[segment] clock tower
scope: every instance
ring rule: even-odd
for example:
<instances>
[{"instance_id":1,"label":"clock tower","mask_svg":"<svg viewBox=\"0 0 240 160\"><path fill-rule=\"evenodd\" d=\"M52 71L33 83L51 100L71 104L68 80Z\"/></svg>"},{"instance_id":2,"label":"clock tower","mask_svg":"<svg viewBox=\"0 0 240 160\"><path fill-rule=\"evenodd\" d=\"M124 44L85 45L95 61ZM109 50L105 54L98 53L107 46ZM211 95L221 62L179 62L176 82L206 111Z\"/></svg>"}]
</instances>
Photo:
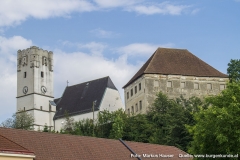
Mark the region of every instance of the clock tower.
<instances>
[{"instance_id":1,"label":"clock tower","mask_svg":"<svg viewBox=\"0 0 240 160\"><path fill-rule=\"evenodd\" d=\"M22 50L18 50L17 61L17 113L22 111L26 111L32 115L33 115L35 121L34 124L34 130L42 130L45 125L52 129L54 126L53 121L53 117L56 111L55 105L53 101L53 52L44 50L39 48L35 46L30 47L30 48Z\"/></svg>"}]
</instances>

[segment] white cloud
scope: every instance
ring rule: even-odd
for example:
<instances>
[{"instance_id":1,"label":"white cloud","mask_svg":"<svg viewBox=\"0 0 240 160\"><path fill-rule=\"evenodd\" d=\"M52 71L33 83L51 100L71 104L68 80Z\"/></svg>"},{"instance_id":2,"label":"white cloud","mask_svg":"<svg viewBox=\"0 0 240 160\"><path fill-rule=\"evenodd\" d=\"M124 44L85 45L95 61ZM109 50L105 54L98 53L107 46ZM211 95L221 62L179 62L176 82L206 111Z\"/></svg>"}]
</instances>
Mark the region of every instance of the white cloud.
<instances>
[{"instance_id":1,"label":"white cloud","mask_svg":"<svg viewBox=\"0 0 240 160\"><path fill-rule=\"evenodd\" d=\"M118 89L121 95L122 101L124 100L124 94L122 88L128 81L137 70L141 66L137 65L135 66L127 63L127 57L123 55L115 59L110 60L102 56L102 57L81 52L66 53L60 50L54 50L55 66L55 72L54 76L55 82L55 93L56 97L60 97L67 83L66 84L67 79L70 82L69 85L72 85L99 78L109 76Z\"/></svg>"},{"instance_id":2,"label":"white cloud","mask_svg":"<svg viewBox=\"0 0 240 160\"><path fill-rule=\"evenodd\" d=\"M162 14L167 15L165 14L174 15L181 15L186 9L192 7L188 5L178 5L172 4L168 2L164 2L162 3L152 4L148 5L144 4L139 5L131 6L126 9L129 11L133 11L138 13L141 14L151 15L156 14Z\"/></svg>"},{"instance_id":3,"label":"white cloud","mask_svg":"<svg viewBox=\"0 0 240 160\"><path fill-rule=\"evenodd\" d=\"M69 13L76 12L85 12L92 11L96 9L90 2L83 0L42 0L38 1L26 0L17 1L13 0L8 0L6 1L1 1L0 10L0 26L7 26L11 25L18 24L30 17L36 18L39 19L44 19L52 17L65 16L67 16L71 14Z\"/></svg>"},{"instance_id":4,"label":"white cloud","mask_svg":"<svg viewBox=\"0 0 240 160\"><path fill-rule=\"evenodd\" d=\"M105 30L99 28L97 29L91 30L90 33L91 33L95 36L99 37L100 38L113 38L119 36L119 34L115 33L114 32Z\"/></svg>"},{"instance_id":5,"label":"white cloud","mask_svg":"<svg viewBox=\"0 0 240 160\"><path fill-rule=\"evenodd\" d=\"M143 0L96 0L92 1L82 0L36 0L23 0L19 1L13 0L8 0L6 1L1 1L0 10L0 27L7 26L12 26L17 25L29 18L44 19L55 17L68 17L74 12L87 12L103 10L108 9L121 8L125 11L135 12L141 14L151 15L156 14L162 14L179 15L183 13L187 9L192 7L188 5L177 5L169 2L155 3L150 4Z\"/></svg>"},{"instance_id":6,"label":"white cloud","mask_svg":"<svg viewBox=\"0 0 240 160\"><path fill-rule=\"evenodd\" d=\"M172 43L163 44L155 45L157 44L140 43L132 43L134 44L129 44L129 45L118 48L117 51L118 52L121 54L124 54L130 56L149 56L154 53L154 52L158 47L169 48L174 46L174 44Z\"/></svg>"},{"instance_id":7,"label":"white cloud","mask_svg":"<svg viewBox=\"0 0 240 160\"><path fill-rule=\"evenodd\" d=\"M99 7L104 8L108 8L121 7L130 6L134 5L143 1L144 0L94 0Z\"/></svg>"},{"instance_id":8,"label":"white cloud","mask_svg":"<svg viewBox=\"0 0 240 160\"><path fill-rule=\"evenodd\" d=\"M17 76L16 78L17 72L16 63L17 55L17 51L20 49L28 48L32 45L32 41L24 38L20 36L15 36L8 38L0 36L0 81L1 79L0 88L0 95L1 99L0 110L1 110L0 114L0 118L5 118L0 120L0 124L1 120L5 120L8 116L9 119L14 112L15 112L16 108L16 94Z\"/></svg>"}]
</instances>

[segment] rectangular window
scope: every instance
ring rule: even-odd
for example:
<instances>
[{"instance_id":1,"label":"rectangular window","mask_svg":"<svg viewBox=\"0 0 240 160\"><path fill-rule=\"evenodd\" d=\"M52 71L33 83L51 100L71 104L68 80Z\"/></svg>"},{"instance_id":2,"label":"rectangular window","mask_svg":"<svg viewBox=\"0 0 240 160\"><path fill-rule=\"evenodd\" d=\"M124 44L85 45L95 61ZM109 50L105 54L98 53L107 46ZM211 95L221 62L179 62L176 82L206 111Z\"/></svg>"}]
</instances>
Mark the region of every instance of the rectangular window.
<instances>
[{"instance_id":1,"label":"rectangular window","mask_svg":"<svg viewBox=\"0 0 240 160\"><path fill-rule=\"evenodd\" d=\"M159 81L155 80L154 81L154 87L159 87Z\"/></svg>"},{"instance_id":2,"label":"rectangular window","mask_svg":"<svg viewBox=\"0 0 240 160\"><path fill-rule=\"evenodd\" d=\"M130 109L128 107L128 115L130 115Z\"/></svg>"},{"instance_id":3,"label":"rectangular window","mask_svg":"<svg viewBox=\"0 0 240 160\"><path fill-rule=\"evenodd\" d=\"M185 88L185 82L181 82L181 83L180 87L183 88Z\"/></svg>"},{"instance_id":4,"label":"rectangular window","mask_svg":"<svg viewBox=\"0 0 240 160\"><path fill-rule=\"evenodd\" d=\"M172 81L168 81L167 83L167 87L170 88L172 88Z\"/></svg>"},{"instance_id":5,"label":"rectangular window","mask_svg":"<svg viewBox=\"0 0 240 160\"><path fill-rule=\"evenodd\" d=\"M133 96L133 89L131 89L131 96Z\"/></svg>"},{"instance_id":6,"label":"rectangular window","mask_svg":"<svg viewBox=\"0 0 240 160\"><path fill-rule=\"evenodd\" d=\"M224 90L225 88L225 84L220 84L220 90Z\"/></svg>"},{"instance_id":7,"label":"rectangular window","mask_svg":"<svg viewBox=\"0 0 240 160\"><path fill-rule=\"evenodd\" d=\"M210 90L212 90L212 84L210 83L207 84L207 89Z\"/></svg>"},{"instance_id":8,"label":"rectangular window","mask_svg":"<svg viewBox=\"0 0 240 160\"><path fill-rule=\"evenodd\" d=\"M139 92L141 89L141 83L139 83Z\"/></svg>"},{"instance_id":9,"label":"rectangular window","mask_svg":"<svg viewBox=\"0 0 240 160\"><path fill-rule=\"evenodd\" d=\"M198 83L194 83L194 89L199 89L199 84Z\"/></svg>"},{"instance_id":10,"label":"rectangular window","mask_svg":"<svg viewBox=\"0 0 240 160\"><path fill-rule=\"evenodd\" d=\"M142 101L139 101L140 110L142 110Z\"/></svg>"},{"instance_id":11,"label":"rectangular window","mask_svg":"<svg viewBox=\"0 0 240 160\"><path fill-rule=\"evenodd\" d=\"M137 113L138 111L138 104L136 102L135 109Z\"/></svg>"},{"instance_id":12,"label":"rectangular window","mask_svg":"<svg viewBox=\"0 0 240 160\"><path fill-rule=\"evenodd\" d=\"M51 109L51 105L49 105L49 111L53 110Z\"/></svg>"},{"instance_id":13,"label":"rectangular window","mask_svg":"<svg viewBox=\"0 0 240 160\"><path fill-rule=\"evenodd\" d=\"M129 99L129 92L127 92L127 99Z\"/></svg>"},{"instance_id":14,"label":"rectangular window","mask_svg":"<svg viewBox=\"0 0 240 160\"><path fill-rule=\"evenodd\" d=\"M132 115L134 112L134 107L132 105L131 109L132 107Z\"/></svg>"},{"instance_id":15,"label":"rectangular window","mask_svg":"<svg viewBox=\"0 0 240 160\"><path fill-rule=\"evenodd\" d=\"M27 74L27 72L24 72L24 78L26 78Z\"/></svg>"},{"instance_id":16,"label":"rectangular window","mask_svg":"<svg viewBox=\"0 0 240 160\"><path fill-rule=\"evenodd\" d=\"M135 95L137 92L137 86L135 86Z\"/></svg>"},{"instance_id":17,"label":"rectangular window","mask_svg":"<svg viewBox=\"0 0 240 160\"><path fill-rule=\"evenodd\" d=\"M45 77L44 76L44 72L41 72L41 78Z\"/></svg>"}]
</instances>

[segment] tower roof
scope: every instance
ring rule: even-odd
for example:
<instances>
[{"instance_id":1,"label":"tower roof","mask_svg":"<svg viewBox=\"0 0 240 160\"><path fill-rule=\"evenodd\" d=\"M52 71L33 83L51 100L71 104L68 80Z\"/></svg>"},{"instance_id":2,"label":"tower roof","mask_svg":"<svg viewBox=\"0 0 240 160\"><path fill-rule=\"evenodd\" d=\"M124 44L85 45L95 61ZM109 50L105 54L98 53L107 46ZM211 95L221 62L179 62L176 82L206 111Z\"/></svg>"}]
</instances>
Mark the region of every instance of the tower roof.
<instances>
[{"instance_id":1,"label":"tower roof","mask_svg":"<svg viewBox=\"0 0 240 160\"><path fill-rule=\"evenodd\" d=\"M109 76L102 78L90 81L75 85L66 87L64 92L61 98L60 99L56 99L55 102L57 105L57 109L56 113L54 117L54 120L59 118L64 117L65 110L66 111L67 111L69 115L73 115L85 113L93 111L92 110L92 106L94 101L97 101L94 109L97 110L100 106L101 101L104 95L105 90L106 88L110 88L116 90L118 90L117 89L110 78Z\"/></svg>"},{"instance_id":2,"label":"tower roof","mask_svg":"<svg viewBox=\"0 0 240 160\"><path fill-rule=\"evenodd\" d=\"M127 87L129 85L133 82L138 78L144 74L159 74L170 75L168 74L175 75L195 76L198 77L220 77L225 78L229 77L227 75L220 72L208 64L197 57L187 50L185 49L178 49L162 48L158 48L142 67L140 69L123 88Z\"/></svg>"}]
</instances>

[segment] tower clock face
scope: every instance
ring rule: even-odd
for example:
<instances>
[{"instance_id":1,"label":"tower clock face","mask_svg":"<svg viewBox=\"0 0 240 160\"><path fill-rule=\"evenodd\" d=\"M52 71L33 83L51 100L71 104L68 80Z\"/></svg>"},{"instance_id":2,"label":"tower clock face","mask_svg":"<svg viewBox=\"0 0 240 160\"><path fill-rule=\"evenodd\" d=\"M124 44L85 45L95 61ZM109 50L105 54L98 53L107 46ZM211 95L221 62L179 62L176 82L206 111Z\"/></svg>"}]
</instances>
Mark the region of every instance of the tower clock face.
<instances>
[{"instance_id":1,"label":"tower clock face","mask_svg":"<svg viewBox=\"0 0 240 160\"><path fill-rule=\"evenodd\" d=\"M25 95L28 91L28 88L29 87L25 86L23 88L23 92Z\"/></svg>"},{"instance_id":2,"label":"tower clock face","mask_svg":"<svg viewBox=\"0 0 240 160\"><path fill-rule=\"evenodd\" d=\"M41 90L44 95L47 91L47 88L44 86L43 87L42 85Z\"/></svg>"}]
</instances>

